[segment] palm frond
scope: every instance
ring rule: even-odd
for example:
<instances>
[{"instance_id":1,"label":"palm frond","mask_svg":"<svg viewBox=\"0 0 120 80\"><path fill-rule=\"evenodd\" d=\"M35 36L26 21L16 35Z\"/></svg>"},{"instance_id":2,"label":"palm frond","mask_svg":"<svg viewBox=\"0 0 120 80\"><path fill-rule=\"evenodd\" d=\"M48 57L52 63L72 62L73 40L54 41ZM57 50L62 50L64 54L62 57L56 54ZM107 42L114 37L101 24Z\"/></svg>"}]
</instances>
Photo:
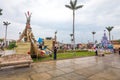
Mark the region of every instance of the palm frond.
<instances>
[{"instance_id":1,"label":"palm frond","mask_svg":"<svg viewBox=\"0 0 120 80\"><path fill-rule=\"evenodd\" d=\"M105 28L108 30L109 33L114 27L113 26L109 26Z\"/></svg>"},{"instance_id":2,"label":"palm frond","mask_svg":"<svg viewBox=\"0 0 120 80\"><path fill-rule=\"evenodd\" d=\"M76 10L83 7L83 5L78 5L80 6L75 7Z\"/></svg>"},{"instance_id":3,"label":"palm frond","mask_svg":"<svg viewBox=\"0 0 120 80\"><path fill-rule=\"evenodd\" d=\"M94 35L96 32L93 31L92 34Z\"/></svg>"},{"instance_id":4,"label":"palm frond","mask_svg":"<svg viewBox=\"0 0 120 80\"><path fill-rule=\"evenodd\" d=\"M2 11L1 7L0 9L0 13Z\"/></svg>"},{"instance_id":5,"label":"palm frond","mask_svg":"<svg viewBox=\"0 0 120 80\"><path fill-rule=\"evenodd\" d=\"M115 27L111 26L112 29Z\"/></svg>"},{"instance_id":6,"label":"palm frond","mask_svg":"<svg viewBox=\"0 0 120 80\"><path fill-rule=\"evenodd\" d=\"M77 0L74 1L74 6L78 5L77 4Z\"/></svg>"},{"instance_id":7,"label":"palm frond","mask_svg":"<svg viewBox=\"0 0 120 80\"><path fill-rule=\"evenodd\" d=\"M71 9L73 8L69 5L66 5L64 6L70 9Z\"/></svg>"},{"instance_id":8,"label":"palm frond","mask_svg":"<svg viewBox=\"0 0 120 80\"><path fill-rule=\"evenodd\" d=\"M1 14L2 10L1 8L0 11L0 15L2 15L2 12Z\"/></svg>"},{"instance_id":9,"label":"palm frond","mask_svg":"<svg viewBox=\"0 0 120 80\"><path fill-rule=\"evenodd\" d=\"M75 8L74 3L72 0L70 0L70 4L73 10Z\"/></svg>"},{"instance_id":10,"label":"palm frond","mask_svg":"<svg viewBox=\"0 0 120 80\"><path fill-rule=\"evenodd\" d=\"M7 22L3 21L3 25L8 26L6 25L12 24L10 23L6 21Z\"/></svg>"}]
</instances>

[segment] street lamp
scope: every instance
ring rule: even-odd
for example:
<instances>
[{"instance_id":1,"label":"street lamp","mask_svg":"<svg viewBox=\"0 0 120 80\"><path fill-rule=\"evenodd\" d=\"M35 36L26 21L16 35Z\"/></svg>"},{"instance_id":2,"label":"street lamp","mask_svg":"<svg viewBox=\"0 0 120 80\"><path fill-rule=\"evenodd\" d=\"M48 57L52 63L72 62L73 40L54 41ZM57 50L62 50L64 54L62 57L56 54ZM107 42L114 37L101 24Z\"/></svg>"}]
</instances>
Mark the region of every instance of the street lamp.
<instances>
[{"instance_id":1,"label":"street lamp","mask_svg":"<svg viewBox=\"0 0 120 80\"><path fill-rule=\"evenodd\" d=\"M73 34L70 34L71 38L71 49L73 46L72 47L73 38Z\"/></svg>"},{"instance_id":2,"label":"street lamp","mask_svg":"<svg viewBox=\"0 0 120 80\"><path fill-rule=\"evenodd\" d=\"M21 35L21 32L19 32L19 39Z\"/></svg>"},{"instance_id":3,"label":"street lamp","mask_svg":"<svg viewBox=\"0 0 120 80\"><path fill-rule=\"evenodd\" d=\"M70 34L71 38L71 43L73 40L73 34Z\"/></svg>"},{"instance_id":4,"label":"street lamp","mask_svg":"<svg viewBox=\"0 0 120 80\"><path fill-rule=\"evenodd\" d=\"M54 36L55 42L54 47L55 47L57 43L56 44L57 39L57 35L56 37L57 31L55 31L55 38Z\"/></svg>"},{"instance_id":5,"label":"street lamp","mask_svg":"<svg viewBox=\"0 0 120 80\"><path fill-rule=\"evenodd\" d=\"M4 24L6 28L5 31L5 36L4 43L5 41L5 46L7 46L6 42L7 36L7 28L9 24L12 24L7 21L3 21L3 26Z\"/></svg>"},{"instance_id":6,"label":"street lamp","mask_svg":"<svg viewBox=\"0 0 120 80\"><path fill-rule=\"evenodd\" d=\"M93 31L92 33L93 35L93 43L95 43L94 40L94 35L97 33Z\"/></svg>"}]
</instances>

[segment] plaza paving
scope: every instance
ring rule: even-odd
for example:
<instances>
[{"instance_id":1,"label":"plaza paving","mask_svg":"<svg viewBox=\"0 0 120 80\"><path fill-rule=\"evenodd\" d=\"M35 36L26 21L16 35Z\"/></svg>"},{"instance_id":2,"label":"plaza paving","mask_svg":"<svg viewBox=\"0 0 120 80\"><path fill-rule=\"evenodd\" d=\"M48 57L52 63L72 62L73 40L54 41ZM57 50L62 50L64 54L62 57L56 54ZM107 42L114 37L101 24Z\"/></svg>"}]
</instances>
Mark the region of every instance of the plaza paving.
<instances>
[{"instance_id":1,"label":"plaza paving","mask_svg":"<svg viewBox=\"0 0 120 80\"><path fill-rule=\"evenodd\" d=\"M17 68L12 68L4 69L0 70L0 80L120 80L120 55L116 54L109 54L111 55L106 55L103 57L98 57L94 56L90 57L78 58L62 60L51 61L45 62L41 62L33 63L31 68L27 67Z\"/></svg>"}]
</instances>

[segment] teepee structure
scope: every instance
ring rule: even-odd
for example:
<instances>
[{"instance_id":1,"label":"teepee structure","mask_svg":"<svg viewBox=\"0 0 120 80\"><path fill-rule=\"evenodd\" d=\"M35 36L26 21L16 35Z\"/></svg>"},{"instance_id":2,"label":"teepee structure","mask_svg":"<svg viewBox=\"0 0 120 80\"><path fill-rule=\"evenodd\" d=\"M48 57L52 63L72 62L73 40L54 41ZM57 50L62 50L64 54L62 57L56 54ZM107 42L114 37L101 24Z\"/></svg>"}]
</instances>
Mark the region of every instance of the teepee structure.
<instances>
[{"instance_id":1,"label":"teepee structure","mask_svg":"<svg viewBox=\"0 0 120 80\"><path fill-rule=\"evenodd\" d=\"M38 52L37 43L32 32L32 29L30 25L31 15L33 13L29 13L29 11L26 13L25 14L26 18L27 22L26 20L26 24L25 28L20 36L20 37L17 42L16 54L17 53L24 54L28 53L33 54L37 54ZM23 38L23 42L22 40Z\"/></svg>"}]
</instances>

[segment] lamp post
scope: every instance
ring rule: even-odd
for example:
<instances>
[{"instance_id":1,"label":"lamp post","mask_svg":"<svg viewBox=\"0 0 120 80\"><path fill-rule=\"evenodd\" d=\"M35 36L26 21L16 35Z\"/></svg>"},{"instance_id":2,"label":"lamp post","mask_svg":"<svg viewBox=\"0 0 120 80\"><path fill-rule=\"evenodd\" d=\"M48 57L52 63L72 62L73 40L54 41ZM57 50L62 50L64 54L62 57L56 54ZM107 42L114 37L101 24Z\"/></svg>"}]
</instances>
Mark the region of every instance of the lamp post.
<instances>
[{"instance_id":1,"label":"lamp post","mask_svg":"<svg viewBox=\"0 0 120 80\"><path fill-rule=\"evenodd\" d=\"M92 33L93 35L93 43L95 43L94 40L94 35L97 33L93 31Z\"/></svg>"},{"instance_id":2,"label":"lamp post","mask_svg":"<svg viewBox=\"0 0 120 80\"><path fill-rule=\"evenodd\" d=\"M21 35L21 32L19 32L19 39Z\"/></svg>"},{"instance_id":3,"label":"lamp post","mask_svg":"<svg viewBox=\"0 0 120 80\"><path fill-rule=\"evenodd\" d=\"M54 40L54 47L53 45L54 49L53 47L54 55L54 60L58 59L57 58L57 41L56 43L57 38L56 33L57 35L57 31L55 31L54 35L55 33Z\"/></svg>"},{"instance_id":4,"label":"lamp post","mask_svg":"<svg viewBox=\"0 0 120 80\"><path fill-rule=\"evenodd\" d=\"M73 50L72 42L73 44L73 34L70 34L71 38L71 47Z\"/></svg>"},{"instance_id":5,"label":"lamp post","mask_svg":"<svg viewBox=\"0 0 120 80\"><path fill-rule=\"evenodd\" d=\"M4 43L5 41L5 46L7 46L6 39L7 41L7 28L9 24L12 24L7 21L3 21L3 26L4 24L6 28L5 29L5 36Z\"/></svg>"},{"instance_id":6,"label":"lamp post","mask_svg":"<svg viewBox=\"0 0 120 80\"><path fill-rule=\"evenodd\" d=\"M55 38L54 48L56 46L57 36L56 37L57 31L55 31L55 35L54 40Z\"/></svg>"}]
</instances>

